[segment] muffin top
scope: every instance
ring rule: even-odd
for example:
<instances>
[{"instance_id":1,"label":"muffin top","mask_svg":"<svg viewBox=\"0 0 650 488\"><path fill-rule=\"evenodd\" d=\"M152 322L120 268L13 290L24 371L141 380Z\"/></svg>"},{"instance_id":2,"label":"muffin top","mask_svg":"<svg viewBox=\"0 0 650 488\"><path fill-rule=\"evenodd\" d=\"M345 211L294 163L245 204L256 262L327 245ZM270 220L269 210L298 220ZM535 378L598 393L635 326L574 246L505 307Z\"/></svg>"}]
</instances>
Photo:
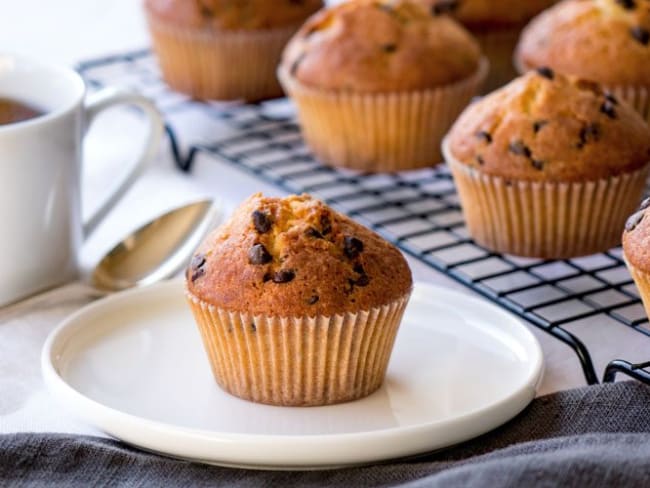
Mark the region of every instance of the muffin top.
<instances>
[{"instance_id":1,"label":"muffin top","mask_svg":"<svg viewBox=\"0 0 650 488\"><path fill-rule=\"evenodd\" d=\"M145 0L145 7L151 15L161 20L180 26L194 28L208 28L228 30L250 30L297 26L302 23L305 19L323 6L322 0L209 0Z\"/></svg>"},{"instance_id":2,"label":"muffin top","mask_svg":"<svg viewBox=\"0 0 650 488\"><path fill-rule=\"evenodd\" d=\"M650 208L650 198L646 198L641 204L637 212L630 216L627 221L625 227L622 240L625 257L629 264L647 273L650 273L650 216L647 209Z\"/></svg>"},{"instance_id":3,"label":"muffin top","mask_svg":"<svg viewBox=\"0 0 650 488\"><path fill-rule=\"evenodd\" d=\"M523 70L547 65L558 71L607 84L650 85L650 0L566 0L544 12L532 21L523 32L517 49L516 60Z\"/></svg>"},{"instance_id":4,"label":"muffin top","mask_svg":"<svg viewBox=\"0 0 650 488\"><path fill-rule=\"evenodd\" d=\"M459 81L473 75L480 66L481 54L478 44L464 28L446 15L433 15L423 6L407 0L357 0L322 10L308 20L289 43L284 53L282 66L284 71L308 86L332 90L341 90L371 93L426 89Z\"/></svg>"},{"instance_id":5,"label":"muffin top","mask_svg":"<svg viewBox=\"0 0 650 488\"><path fill-rule=\"evenodd\" d=\"M490 175L520 180L537 181L580 181L602 179L641 168L650 161L650 128L631 107L601 90L597 84L558 74L546 67L530 72L468 107L454 125L445 142L447 151L457 160Z\"/></svg>"},{"instance_id":6,"label":"muffin top","mask_svg":"<svg viewBox=\"0 0 650 488\"><path fill-rule=\"evenodd\" d=\"M398 249L373 232L307 195L278 198L267 198L257 193L245 201L227 222L214 231L198 249L186 274L188 291L198 298L213 305L233 311L279 316L305 316L341 314L345 312L366 310L387 304L405 295L412 289L412 279L408 264Z\"/></svg>"},{"instance_id":7,"label":"muffin top","mask_svg":"<svg viewBox=\"0 0 650 488\"><path fill-rule=\"evenodd\" d=\"M480 30L516 26L524 23L543 10L554 4L558 0L439 0L423 0L425 4L431 7L433 13L448 13L473 30Z\"/></svg>"}]
</instances>

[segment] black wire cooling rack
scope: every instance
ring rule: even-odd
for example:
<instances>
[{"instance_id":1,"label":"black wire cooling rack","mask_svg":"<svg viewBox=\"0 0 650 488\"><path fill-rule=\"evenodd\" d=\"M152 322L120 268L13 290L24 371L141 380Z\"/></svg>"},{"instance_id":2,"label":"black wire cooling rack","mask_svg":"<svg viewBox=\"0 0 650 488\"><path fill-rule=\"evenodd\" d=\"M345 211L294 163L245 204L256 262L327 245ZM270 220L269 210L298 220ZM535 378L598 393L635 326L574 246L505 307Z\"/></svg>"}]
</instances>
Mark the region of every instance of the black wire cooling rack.
<instances>
[{"instance_id":1,"label":"black wire cooling rack","mask_svg":"<svg viewBox=\"0 0 650 488\"><path fill-rule=\"evenodd\" d=\"M134 88L155 99L165 117L174 155L180 170L190 171L195 157L200 154L227 162L283 189L295 193L308 192L370 227L411 255L538 327L571 347L577 355L588 384L598 383L598 379L591 354L580 338L566 327L582 320L608 318L650 337L650 327L633 282L625 267L619 247L604 253L577 259L554 261L527 259L493 253L474 243L467 235L451 175L444 164L436 168L403 173L370 175L335 169L319 164L304 145L289 102L281 100L258 105L212 104L199 103L168 89L162 81L154 59L147 50L82 63L78 68L91 87L118 85ZM619 371L650 385L650 362L638 364L619 359L609 362L602 380L611 383ZM224 125L231 129L226 137L219 139Z\"/></svg>"}]
</instances>

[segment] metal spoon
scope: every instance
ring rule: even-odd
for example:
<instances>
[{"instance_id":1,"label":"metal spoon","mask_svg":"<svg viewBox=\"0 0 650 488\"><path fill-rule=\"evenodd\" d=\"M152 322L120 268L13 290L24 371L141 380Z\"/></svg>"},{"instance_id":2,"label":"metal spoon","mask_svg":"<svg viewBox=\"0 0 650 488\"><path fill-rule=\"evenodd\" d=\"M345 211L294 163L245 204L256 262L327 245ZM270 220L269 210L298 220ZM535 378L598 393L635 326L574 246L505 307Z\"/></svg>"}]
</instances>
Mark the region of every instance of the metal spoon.
<instances>
[{"instance_id":1,"label":"metal spoon","mask_svg":"<svg viewBox=\"0 0 650 488\"><path fill-rule=\"evenodd\" d=\"M211 200L203 200L171 210L136 230L113 248L96 266L86 281L99 292L110 292L149 285L170 277L179 272L187 263L191 255L210 228L215 224L219 212L216 204Z\"/></svg>"}]
</instances>

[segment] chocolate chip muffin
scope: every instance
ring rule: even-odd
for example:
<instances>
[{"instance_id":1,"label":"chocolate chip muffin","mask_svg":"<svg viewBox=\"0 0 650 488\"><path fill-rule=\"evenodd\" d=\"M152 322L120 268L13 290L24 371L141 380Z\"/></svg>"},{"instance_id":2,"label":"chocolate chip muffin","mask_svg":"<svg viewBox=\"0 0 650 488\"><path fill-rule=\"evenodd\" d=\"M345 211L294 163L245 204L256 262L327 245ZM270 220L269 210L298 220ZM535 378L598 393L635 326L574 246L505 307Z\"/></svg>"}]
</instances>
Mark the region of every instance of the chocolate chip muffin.
<instances>
[{"instance_id":1,"label":"chocolate chip muffin","mask_svg":"<svg viewBox=\"0 0 650 488\"><path fill-rule=\"evenodd\" d=\"M472 105L461 115L445 141L443 150L455 178L469 232L478 243L499 252L542 258L567 258L606 250L617 244L626 218L641 198L650 159L650 129L632 107L612 95L601 90L597 84L561 75L547 67L527 74Z\"/></svg>"},{"instance_id":2,"label":"chocolate chip muffin","mask_svg":"<svg viewBox=\"0 0 650 488\"><path fill-rule=\"evenodd\" d=\"M567 0L546 11L533 20L523 33L516 54L516 64L521 72L542 66L548 66L560 72L599 82L609 90L635 107L646 120L650 121L650 0Z\"/></svg>"},{"instance_id":3,"label":"chocolate chip muffin","mask_svg":"<svg viewBox=\"0 0 650 488\"><path fill-rule=\"evenodd\" d=\"M441 0L423 0L432 10L433 15L449 14L462 23L478 40L490 63L490 72L483 90L488 93L512 80L516 75L512 60L513 54L522 29L532 17L554 4L557 0Z\"/></svg>"},{"instance_id":4,"label":"chocolate chip muffin","mask_svg":"<svg viewBox=\"0 0 650 488\"><path fill-rule=\"evenodd\" d=\"M650 317L650 215L647 214L647 209L650 208L650 198L646 198L635 213L630 216L626 223L622 239L624 255L625 261L635 283L647 313Z\"/></svg>"},{"instance_id":5,"label":"chocolate chip muffin","mask_svg":"<svg viewBox=\"0 0 650 488\"><path fill-rule=\"evenodd\" d=\"M267 404L304 406L329 404L353 400L370 394L382 384L397 330L412 287L411 273L405 260L399 251L376 234L307 195L268 199L257 193L243 203L227 223L218 228L198 249L187 271L187 296L201 332L216 380L223 389L242 398Z\"/></svg>"},{"instance_id":6,"label":"chocolate chip muffin","mask_svg":"<svg viewBox=\"0 0 650 488\"><path fill-rule=\"evenodd\" d=\"M433 16L423 6L407 0L384 1L376 0L357 0L323 10L310 18L293 38L285 50L279 72L279 77L287 92L296 103L304 136L308 144L319 159L328 164L366 171L393 171L434 165L440 161L439 143L455 118L477 91L487 72L487 62L483 60L477 42L459 24L445 16Z\"/></svg>"},{"instance_id":7,"label":"chocolate chip muffin","mask_svg":"<svg viewBox=\"0 0 650 488\"><path fill-rule=\"evenodd\" d=\"M323 6L322 0L277 0L272 2L260 0L144 0L145 9L155 50L165 79L171 87L198 99L239 99L254 101L283 95L275 74L283 47L305 19Z\"/></svg>"}]
</instances>

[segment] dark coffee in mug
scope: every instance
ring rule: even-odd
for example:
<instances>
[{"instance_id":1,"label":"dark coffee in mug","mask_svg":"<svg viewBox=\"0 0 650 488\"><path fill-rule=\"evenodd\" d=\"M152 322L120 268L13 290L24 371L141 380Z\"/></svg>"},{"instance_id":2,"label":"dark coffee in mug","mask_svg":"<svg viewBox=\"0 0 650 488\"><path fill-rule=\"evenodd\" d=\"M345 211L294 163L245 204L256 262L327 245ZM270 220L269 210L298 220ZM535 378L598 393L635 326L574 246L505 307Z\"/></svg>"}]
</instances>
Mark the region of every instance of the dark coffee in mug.
<instances>
[{"instance_id":1,"label":"dark coffee in mug","mask_svg":"<svg viewBox=\"0 0 650 488\"><path fill-rule=\"evenodd\" d=\"M25 103L12 99L0 97L0 126L24 121L44 115L45 112Z\"/></svg>"}]
</instances>

